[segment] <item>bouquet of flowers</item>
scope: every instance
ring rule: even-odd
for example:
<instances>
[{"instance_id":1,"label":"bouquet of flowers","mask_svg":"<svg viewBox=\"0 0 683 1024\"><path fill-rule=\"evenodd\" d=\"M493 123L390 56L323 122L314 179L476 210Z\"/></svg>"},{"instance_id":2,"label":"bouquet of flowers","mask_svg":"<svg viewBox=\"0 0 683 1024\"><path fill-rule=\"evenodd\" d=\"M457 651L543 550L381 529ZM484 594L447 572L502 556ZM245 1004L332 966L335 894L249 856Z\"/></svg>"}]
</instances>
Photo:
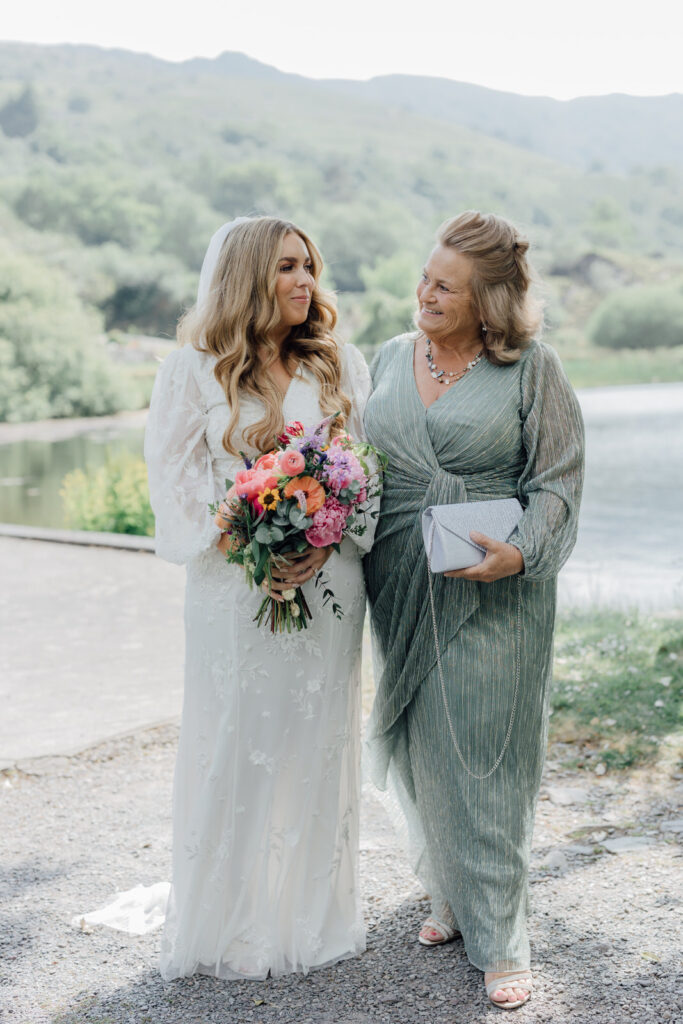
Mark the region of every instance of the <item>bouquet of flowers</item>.
<instances>
[{"instance_id":1,"label":"bouquet of flowers","mask_svg":"<svg viewBox=\"0 0 683 1024\"><path fill-rule=\"evenodd\" d=\"M246 468L237 473L235 481L226 480L227 494L222 502L209 508L217 523L225 528L230 538L225 560L243 567L248 584L260 586L265 579L272 585L272 568L291 564L287 556L293 552L302 552L308 547L334 547L337 551L344 536L364 534L367 528L365 517L377 518L377 509L371 509L371 501L381 493L386 457L371 445L356 442L346 433L329 439L330 425L339 413L325 419L313 431L306 431L298 420L287 424L274 449L252 462L241 452ZM306 628L312 615L302 589L293 587L281 592L281 601L269 595L265 597L255 618L259 625L268 620L272 632ZM323 605L331 601L333 613L341 619L343 612L321 573L317 573L316 585L323 585Z\"/></svg>"}]
</instances>

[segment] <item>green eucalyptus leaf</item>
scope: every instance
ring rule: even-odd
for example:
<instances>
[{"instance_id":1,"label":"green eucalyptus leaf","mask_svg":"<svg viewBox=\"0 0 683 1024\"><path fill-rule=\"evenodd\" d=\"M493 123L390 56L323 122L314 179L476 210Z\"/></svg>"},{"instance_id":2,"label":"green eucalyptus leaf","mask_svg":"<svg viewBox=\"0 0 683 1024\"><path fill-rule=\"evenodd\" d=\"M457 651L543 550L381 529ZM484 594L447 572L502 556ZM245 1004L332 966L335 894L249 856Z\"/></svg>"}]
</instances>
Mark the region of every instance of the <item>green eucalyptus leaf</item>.
<instances>
[{"instance_id":1,"label":"green eucalyptus leaf","mask_svg":"<svg viewBox=\"0 0 683 1024\"><path fill-rule=\"evenodd\" d=\"M255 539L261 544L266 545L271 543L273 539L272 528L264 523L260 523L255 532Z\"/></svg>"},{"instance_id":2,"label":"green eucalyptus leaf","mask_svg":"<svg viewBox=\"0 0 683 1024\"><path fill-rule=\"evenodd\" d=\"M300 529L308 528L303 525L303 524L308 522L306 515L296 504L294 507L290 509L289 516L290 523L294 526Z\"/></svg>"}]
</instances>

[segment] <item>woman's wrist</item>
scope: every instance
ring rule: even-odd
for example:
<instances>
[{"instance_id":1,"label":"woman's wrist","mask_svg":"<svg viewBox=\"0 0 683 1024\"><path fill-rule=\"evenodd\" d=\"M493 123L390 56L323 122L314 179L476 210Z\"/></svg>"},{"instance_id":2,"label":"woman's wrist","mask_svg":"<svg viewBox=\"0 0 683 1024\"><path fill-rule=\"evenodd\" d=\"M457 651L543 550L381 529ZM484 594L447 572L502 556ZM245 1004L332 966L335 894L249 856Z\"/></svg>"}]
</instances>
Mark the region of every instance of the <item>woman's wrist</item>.
<instances>
[{"instance_id":1,"label":"woman's wrist","mask_svg":"<svg viewBox=\"0 0 683 1024\"><path fill-rule=\"evenodd\" d=\"M523 554L521 550L517 545L511 544L510 547L512 547L517 554L517 559L519 566L516 570L516 573L520 574L524 572L525 566L524 558Z\"/></svg>"},{"instance_id":2,"label":"woman's wrist","mask_svg":"<svg viewBox=\"0 0 683 1024\"><path fill-rule=\"evenodd\" d=\"M516 568L514 569L512 574L521 575L525 572L525 562L523 553L519 547L515 544L510 544L508 545L514 553L512 556L515 560Z\"/></svg>"}]
</instances>

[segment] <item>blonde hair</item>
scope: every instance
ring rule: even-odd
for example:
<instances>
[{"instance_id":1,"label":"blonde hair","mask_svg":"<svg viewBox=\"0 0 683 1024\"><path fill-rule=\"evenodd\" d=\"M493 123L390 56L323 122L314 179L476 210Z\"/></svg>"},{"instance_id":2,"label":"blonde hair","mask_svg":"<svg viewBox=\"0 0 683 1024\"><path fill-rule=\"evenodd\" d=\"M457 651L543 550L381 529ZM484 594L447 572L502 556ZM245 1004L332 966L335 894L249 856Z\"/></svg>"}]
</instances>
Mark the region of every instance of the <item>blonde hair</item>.
<instances>
[{"instance_id":1,"label":"blonde hair","mask_svg":"<svg viewBox=\"0 0 683 1024\"><path fill-rule=\"evenodd\" d=\"M543 324L543 304L530 293L530 286L537 280L526 254L530 244L511 222L499 216L472 211L467 211L444 222L437 231L437 242L466 256L472 263L471 287L473 308L482 322L482 340L487 358L494 364L501 365L517 361L521 353L540 332Z\"/></svg>"},{"instance_id":2,"label":"blonde hair","mask_svg":"<svg viewBox=\"0 0 683 1024\"><path fill-rule=\"evenodd\" d=\"M181 343L191 342L198 350L208 352L217 358L214 374L225 394L230 410L230 419L223 437L223 445L230 454L239 454L232 439L239 420L241 396L252 395L265 405L265 416L245 431L245 442L262 452L271 449L285 425L281 393L266 370L279 355L292 377L302 363L320 383L320 407L325 416L340 410L342 414L333 424L332 434L341 432L351 408L350 402L341 389L342 368L338 346L333 333L337 319L333 296L321 289L318 283L324 265L318 249L303 231L290 222L271 217L258 217L239 223L228 234L221 249L206 302L191 308L179 321L178 336ZM281 350L270 334L280 321L276 295L276 286L282 242L289 233L296 233L306 246L313 268L314 287L306 322L292 327ZM259 358L259 350L265 353L265 358Z\"/></svg>"}]
</instances>

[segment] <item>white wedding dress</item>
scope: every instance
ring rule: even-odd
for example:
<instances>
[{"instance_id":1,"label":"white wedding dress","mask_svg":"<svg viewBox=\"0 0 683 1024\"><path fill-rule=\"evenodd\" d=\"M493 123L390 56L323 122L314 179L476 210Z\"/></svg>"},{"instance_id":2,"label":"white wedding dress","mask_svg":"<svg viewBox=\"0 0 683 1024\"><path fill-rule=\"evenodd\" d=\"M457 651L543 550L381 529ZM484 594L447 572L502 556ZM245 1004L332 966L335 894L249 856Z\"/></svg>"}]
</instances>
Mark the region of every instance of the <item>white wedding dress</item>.
<instances>
[{"instance_id":1,"label":"white wedding dress","mask_svg":"<svg viewBox=\"0 0 683 1024\"><path fill-rule=\"evenodd\" d=\"M375 524L368 518L368 532L355 544L347 538L323 569L345 614L340 622L322 602L322 590L311 581L303 587L314 618L305 631L273 635L252 621L264 595L247 587L241 568L228 565L215 547L219 534L207 506L224 495L226 478L233 479L242 462L229 456L221 444L229 413L226 399L213 374L214 358L187 346L171 353L161 366L154 388L145 440L151 500L156 518L156 551L162 558L187 565L185 694L174 784L172 882L161 952L161 971L166 980L201 972L225 978L277 976L329 964L365 950L365 933L359 904L358 869L360 657L365 598L360 549L369 549ZM352 345L343 347L343 389L354 405L347 428L357 439L363 436L362 417L371 384L364 358ZM322 419L316 379L306 371L294 377L284 400L284 421L298 420L310 428ZM241 401L240 432L263 415L263 406L254 398ZM255 455L240 436L236 447Z\"/></svg>"}]
</instances>

